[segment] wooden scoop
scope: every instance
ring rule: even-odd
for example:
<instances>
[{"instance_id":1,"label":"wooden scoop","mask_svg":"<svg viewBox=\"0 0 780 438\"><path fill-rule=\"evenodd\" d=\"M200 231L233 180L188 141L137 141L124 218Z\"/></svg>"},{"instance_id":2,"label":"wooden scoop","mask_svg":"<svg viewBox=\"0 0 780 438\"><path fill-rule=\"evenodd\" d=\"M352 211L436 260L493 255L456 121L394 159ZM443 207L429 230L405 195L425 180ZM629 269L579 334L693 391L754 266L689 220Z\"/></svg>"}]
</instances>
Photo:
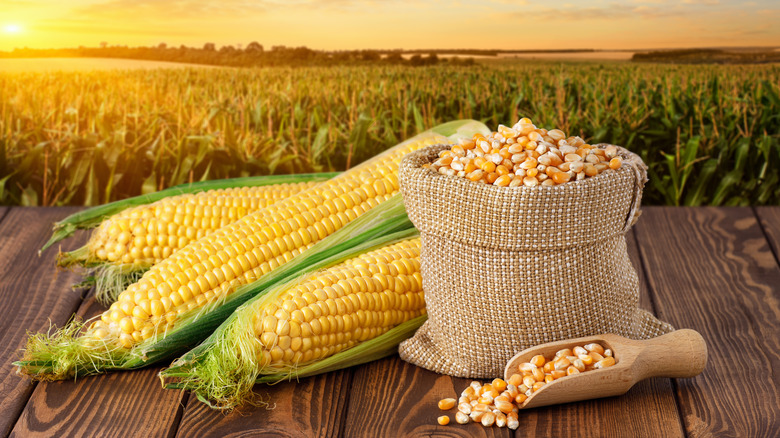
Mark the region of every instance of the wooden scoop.
<instances>
[{"instance_id":1,"label":"wooden scoop","mask_svg":"<svg viewBox=\"0 0 780 438\"><path fill-rule=\"evenodd\" d=\"M507 381L511 375L517 373L519 364L530 361L533 356L541 354L548 358L553 356L557 351L594 342L612 350L616 363L612 366L563 377L545 385L531 396L522 404L521 408L532 408L625 394L636 382L652 377L683 378L694 377L703 371L707 361L707 347L705 341L698 332L688 329L682 329L649 340L635 341L612 334L605 334L547 343L524 350L512 358L507 364L504 377Z\"/></svg>"}]
</instances>

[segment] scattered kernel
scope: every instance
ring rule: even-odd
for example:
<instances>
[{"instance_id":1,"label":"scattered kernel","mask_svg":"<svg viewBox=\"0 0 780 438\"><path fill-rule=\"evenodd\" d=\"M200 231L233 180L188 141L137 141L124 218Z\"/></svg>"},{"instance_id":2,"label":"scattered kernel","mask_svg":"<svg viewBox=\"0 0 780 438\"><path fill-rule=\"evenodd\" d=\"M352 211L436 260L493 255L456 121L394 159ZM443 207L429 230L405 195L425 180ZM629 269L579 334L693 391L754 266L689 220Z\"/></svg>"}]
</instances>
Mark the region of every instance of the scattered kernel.
<instances>
[{"instance_id":1,"label":"scattered kernel","mask_svg":"<svg viewBox=\"0 0 780 438\"><path fill-rule=\"evenodd\" d=\"M444 399L443 399L438 402L438 406L440 410L447 410L451 409L455 406L457 402L456 399L452 398L446 398Z\"/></svg>"},{"instance_id":2,"label":"scattered kernel","mask_svg":"<svg viewBox=\"0 0 780 438\"><path fill-rule=\"evenodd\" d=\"M457 423L464 424L471 422L481 423L484 427L497 426L516 430L519 426L518 411L533 393L560 378L611 366L616 363L612 350L604 348L601 344L593 343L582 346L577 346L560 350L552 357L547 358L542 355L534 356L529 362L518 364L518 372L510 376L508 380L494 379L491 383L483 384L475 380L462 392L455 418ZM456 403L454 398L447 398L439 401L439 408L443 410L451 409Z\"/></svg>"},{"instance_id":3,"label":"scattered kernel","mask_svg":"<svg viewBox=\"0 0 780 438\"><path fill-rule=\"evenodd\" d=\"M439 425L445 425L449 424L450 420L449 416L445 415L437 418L437 421Z\"/></svg>"}]
</instances>

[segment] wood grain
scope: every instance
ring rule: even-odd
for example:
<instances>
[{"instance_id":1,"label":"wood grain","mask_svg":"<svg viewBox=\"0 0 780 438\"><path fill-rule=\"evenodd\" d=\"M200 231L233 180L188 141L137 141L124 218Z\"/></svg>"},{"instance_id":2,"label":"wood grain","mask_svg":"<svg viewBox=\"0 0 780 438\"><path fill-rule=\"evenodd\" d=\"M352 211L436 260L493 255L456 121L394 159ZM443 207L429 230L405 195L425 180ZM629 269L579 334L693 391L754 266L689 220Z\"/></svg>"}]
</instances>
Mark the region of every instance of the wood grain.
<instances>
[{"instance_id":1,"label":"wood grain","mask_svg":"<svg viewBox=\"0 0 780 438\"><path fill-rule=\"evenodd\" d=\"M159 367L130 372L116 372L104 376L81 378L76 381L66 381L42 384L37 387L11 435L15 437L84 436L158 437L173 436L180 394L162 389L157 376Z\"/></svg>"},{"instance_id":2,"label":"wood grain","mask_svg":"<svg viewBox=\"0 0 780 438\"><path fill-rule=\"evenodd\" d=\"M68 381L38 384L13 431L12 436L90 436L157 437L173 436L178 426L184 404L184 392L164 390L157 375L162 367L152 367L147 369L135 371L112 372L105 375L81 378L75 381ZM100 314L105 310L90 293L76 313L84 319Z\"/></svg>"},{"instance_id":3,"label":"wood grain","mask_svg":"<svg viewBox=\"0 0 780 438\"><path fill-rule=\"evenodd\" d=\"M343 436L345 429L344 419L348 402L347 398L351 384L351 370L345 370L303 379L299 382L287 382L274 385L256 385L255 393L270 403L270 407L246 407L226 415L210 408L195 397L191 396L184 413L177 437L230 437L253 436L296 437L328 437Z\"/></svg>"},{"instance_id":4,"label":"wood grain","mask_svg":"<svg viewBox=\"0 0 780 438\"><path fill-rule=\"evenodd\" d=\"M623 396L606 398L575 403L533 409L521 412L520 423L516 436L558 436L581 437L685 437L674 400L670 379L655 378L643 381L636 385Z\"/></svg>"},{"instance_id":5,"label":"wood grain","mask_svg":"<svg viewBox=\"0 0 780 438\"><path fill-rule=\"evenodd\" d=\"M780 304L778 300L780 270L751 208L647 208L637 227L637 238L659 317L671 323L677 328L693 328L703 335L709 346L709 362L704 372L694 379L676 379L676 394L688 436L775 436L780 428L780 415L777 370L780 366Z\"/></svg>"},{"instance_id":6,"label":"wood grain","mask_svg":"<svg viewBox=\"0 0 780 438\"><path fill-rule=\"evenodd\" d=\"M780 262L780 206L762 206L760 207L755 207L755 212L758 218L769 243L775 256L776 261Z\"/></svg>"},{"instance_id":7,"label":"wood grain","mask_svg":"<svg viewBox=\"0 0 780 438\"><path fill-rule=\"evenodd\" d=\"M27 332L47 331L49 324L64 324L76 309L81 301L81 295L71 290L71 286L79 277L71 272L57 271L55 267L56 249L51 249L38 258L37 251L49 237L52 223L80 209L78 208L32 208L14 207L7 210L0 224L0 316L0 371L0 436L5 436L13 427L35 386L30 380L16 375L12 362L20 358L20 349L24 347ZM63 242L63 250L74 249L85 241L84 235Z\"/></svg>"},{"instance_id":8,"label":"wood grain","mask_svg":"<svg viewBox=\"0 0 780 438\"><path fill-rule=\"evenodd\" d=\"M348 426L345 437L408 437L431 436L464 437L512 437L511 431L505 428L485 428L476 423L462 425L455 423L455 409L445 412L438 410L437 402L443 398L458 398L461 392L472 381L438 374L404 362L397 355L356 368L350 395L350 407L347 414L346 422ZM437 425L437 417L446 414L450 416L450 424L446 426Z\"/></svg>"}]
</instances>

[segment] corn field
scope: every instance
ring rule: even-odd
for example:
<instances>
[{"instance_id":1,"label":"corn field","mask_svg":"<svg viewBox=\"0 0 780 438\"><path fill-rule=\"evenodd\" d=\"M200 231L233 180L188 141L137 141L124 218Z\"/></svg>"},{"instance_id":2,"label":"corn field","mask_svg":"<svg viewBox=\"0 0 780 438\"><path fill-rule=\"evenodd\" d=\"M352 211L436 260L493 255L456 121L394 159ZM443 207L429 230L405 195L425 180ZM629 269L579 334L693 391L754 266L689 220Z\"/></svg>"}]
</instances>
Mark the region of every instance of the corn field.
<instances>
[{"instance_id":1,"label":"corn field","mask_svg":"<svg viewBox=\"0 0 780 438\"><path fill-rule=\"evenodd\" d=\"M510 124L526 115L542 128L556 127L594 142L620 144L639 154L651 169L643 203L650 205L743 205L780 204L780 65L723 66L640 65L628 63L563 63L528 61L503 61L467 67L441 66L414 68L394 66L239 69L202 69L0 74L0 205L95 205L192 181L254 175L344 170L432 125L455 119L474 118L495 129L499 123Z\"/></svg>"}]
</instances>

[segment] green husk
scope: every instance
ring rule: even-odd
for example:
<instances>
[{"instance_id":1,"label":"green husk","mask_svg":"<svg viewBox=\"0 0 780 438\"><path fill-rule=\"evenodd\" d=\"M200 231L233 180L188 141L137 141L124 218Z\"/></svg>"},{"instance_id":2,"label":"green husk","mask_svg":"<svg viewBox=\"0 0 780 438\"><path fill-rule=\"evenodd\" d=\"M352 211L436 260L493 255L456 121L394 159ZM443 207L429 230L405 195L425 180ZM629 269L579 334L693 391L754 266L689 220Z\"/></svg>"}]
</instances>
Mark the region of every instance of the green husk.
<instances>
[{"instance_id":1,"label":"green husk","mask_svg":"<svg viewBox=\"0 0 780 438\"><path fill-rule=\"evenodd\" d=\"M172 187L152 193L116 201L77 212L54 224L51 237L39 251L39 253L56 243L73 235L76 230L95 228L105 219L128 208L151 203L167 197L190 193L197 193L210 190L240 187L254 187L286 183L295 183L311 181L324 181L338 175L338 171L328 173L259 176L195 182Z\"/></svg>"},{"instance_id":2,"label":"green husk","mask_svg":"<svg viewBox=\"0 0 780 438\"><path fill-rule=\"evenodd\" d=\"M415 232L406 214L400 193L394 197L373 208L287 263L275 269L254 282L239 288L221 301L182 315L175 328L159 333L127 350L120 353L116 346L105 343L87 342L77 335L80 331L73 322L59 330L51 330L47 333L31 336L21 360L14 363L18 368L18 372L39 380L55 380L105 372L110 370L139 368L164 360L173 358L186 351L205 339L243 303L277 285L296 277L331 265L352 255L358 254L376 239L402 231ZM487 129L484 124L475 121L465 120L440 125L431 131L444 135L472 136L474 132L483 132ZM416 141L417 137L406 141Z\"/></svg>"}]
</instances>

